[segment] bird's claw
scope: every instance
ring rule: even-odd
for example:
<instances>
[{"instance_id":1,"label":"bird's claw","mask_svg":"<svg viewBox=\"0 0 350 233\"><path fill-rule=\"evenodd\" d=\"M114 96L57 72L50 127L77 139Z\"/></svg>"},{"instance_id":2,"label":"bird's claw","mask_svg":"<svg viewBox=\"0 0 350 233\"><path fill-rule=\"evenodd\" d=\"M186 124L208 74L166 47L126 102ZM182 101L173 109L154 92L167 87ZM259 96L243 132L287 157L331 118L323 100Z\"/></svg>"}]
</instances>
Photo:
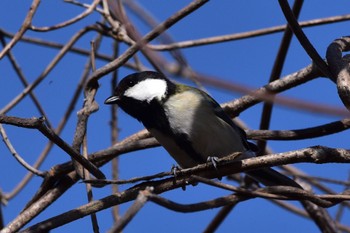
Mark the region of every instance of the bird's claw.
<instances>
[{"instance_id":1,"label":"bird's claw","mask_svg":"<svg viewBox=\"0 0 350 233\"><path fill-rule=\"evenodd\" d=\"M174 178L174 183L176 183L177 176L178 174L177 175L178 171L182 170L180 169L181 168L175 165L173 165L171 169L171 173L173 174ZM185 192L186 188L187 180L185 185L181 186L182 190L184 190Z\"/></svg>"},{"instance_id":2,"label":"bird's claw","mask_svg":"<svg viewBox=\"0 0 350 233\"><path fill-rule=\"evenodd\" d=\"M207 162L211 162L212 163L214 168L216 169L214 170L218 170L217 166L219 158L214 156L210 156L207 158Z\"/></svg>"},{"instance_id":3,"label":"bird's claw","mask_svg":"<svg viewBox=\"0 0 350 233\"><path fill-rule=\"evenodd\" d=\"M214 168L218 174L219 176L218 167L218 162L219 158L214 156L210 156L207 158L207 162L211 162L212 163ZM223 178L220 176L216 177L220 180Z\"/></svg>"},{"instance_id":4,"label":"bird's claw","mask_svg":"<svg viewBox=\"0 0 350 233\"><path fill-rule=\"evenodd\" d=\"M176 179L177 175L177 174L180 169L178 166L174 165L173 165L171 169L171 173L172 173L175 179Z\"/></svg>"}]
</instances>

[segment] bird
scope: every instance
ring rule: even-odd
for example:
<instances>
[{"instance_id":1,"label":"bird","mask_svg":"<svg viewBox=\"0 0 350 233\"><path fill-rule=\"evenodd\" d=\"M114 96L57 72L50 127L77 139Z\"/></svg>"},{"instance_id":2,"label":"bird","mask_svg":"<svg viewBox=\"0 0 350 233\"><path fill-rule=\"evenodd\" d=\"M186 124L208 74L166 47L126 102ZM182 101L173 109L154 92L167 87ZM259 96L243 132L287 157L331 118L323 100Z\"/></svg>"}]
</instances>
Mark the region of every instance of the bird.
<instances>
[{"instance_id":1,"label":"bird","mask_svg":"<svg viewBox=\"0 0 350 233\"><path fill-rule=\"evenodd\" d=\"M141 122L145 127L158 141L174 159L181 168L189 168L204 163L210 160L215 163L215 158L221 158L237 152L243 152L234 160L240 160L246 158L255 157L256 145L248 141L245 131L235 124L233 120L228 116L218 103L210 95L203 91L194 87L178 83L171 80L161 73L153 71L143 71L128 75L121 80L115 89L113 94L105 100L104 104L116 104L126 113ZM257 170L247 171L246 174L264 185L269 186L281 185L302 188L299 184L292 179L282 174L271 168L262 168Z\"/></svg>"}]
</instances>

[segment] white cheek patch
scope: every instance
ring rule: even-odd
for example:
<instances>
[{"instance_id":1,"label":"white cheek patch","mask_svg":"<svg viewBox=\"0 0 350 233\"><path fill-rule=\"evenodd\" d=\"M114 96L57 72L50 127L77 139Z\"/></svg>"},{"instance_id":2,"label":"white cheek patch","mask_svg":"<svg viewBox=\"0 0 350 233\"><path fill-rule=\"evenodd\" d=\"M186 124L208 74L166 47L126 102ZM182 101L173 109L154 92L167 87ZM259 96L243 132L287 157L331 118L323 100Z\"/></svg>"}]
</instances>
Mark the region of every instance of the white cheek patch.
<instances>
[{"instance_id":1,"label":"white cheek patch","mask_svg":"<svg viewBox=\"0 0 350 233\"><path fill-rule=\"evenodd\" d=\"M138 83L132 87L125 91L124 95L131 98L142 101L146 101L149 102L156 98L160 100L165 96L167 89L167 84L165 80L157 79L147 79Z\"/></svg>"}]
</instances>

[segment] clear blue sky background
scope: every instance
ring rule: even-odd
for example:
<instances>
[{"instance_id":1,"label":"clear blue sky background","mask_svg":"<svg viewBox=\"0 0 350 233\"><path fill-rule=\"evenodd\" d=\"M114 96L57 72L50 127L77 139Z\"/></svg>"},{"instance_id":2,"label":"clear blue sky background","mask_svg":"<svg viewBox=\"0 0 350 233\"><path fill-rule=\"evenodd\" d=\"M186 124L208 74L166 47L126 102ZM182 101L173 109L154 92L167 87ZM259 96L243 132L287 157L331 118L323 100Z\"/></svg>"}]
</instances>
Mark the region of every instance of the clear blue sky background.
<instances>
[{"instance_id":1,"label":"clear blue sky background","mask_svg":"<svg viewBox=\"0 0 350 233\"><path fill-rule=\"evenodd\" d=\"M217 76L255 89L267 83L282 34L280 33L261 37L187 49L182 50L192 68L199 72ZM169 31L176 41L188 40L247 31L284 24L285 20L276 1L211 1L196 12L174 26ZM262 199L257 199L238 204L217 232L318 232L313 222L294 215ZM58 124L82 73L86 60L82 55L70 54L60 62L35 91L54 126ZM160 207L148 202L124 232L201 232L220 209L188 214L176 213ZM161 148L121 155L120 166L120 175L122 179L168 171L174 163L171 157ZM90 153L106 148L110 145L109 124L110 109L102 103L110 93L110 77L105 77L100 82L101 86L96 97L101 109L89 119L88 145ZM55 49L50 49L19 42L12 51L29 81L33 82L59 51ZM341 117L321 115L303 111L298 111L281 106L275 106L273 113L271 129L296 129L314 126L341 119ZM327 79L318 79L287 92L282 95L328 105L342 107L335 85ZM7 133L19 153L30 163L34 163L47 141L43 136L35 131L6 126ZM81 12L82 8L58 1L42 1L33 22L34 26L48 26L64 21ZM349 34L350 22L343 22L334 24L304 29L305 33L323 58L328 45L335 39ZM331 1L305 1L299 20L308 20L350 13L350 2L337 0ZM87 203L84 184L78 183L55 203L37 217L30 225ZM332 136L293 142L269 142L269 146L277 153L317 145L341 148L348 148L349 131ZM18 1L2 0L0 4L0 28L13 33L18 30L32 1ZM8 193L22 178L27 173L11 156L3 144L0 144L0 187ZM185 190L175 190L162 195L167 198L182 203L192 203L207 200L228 194L228 192L199 185ZM0 61L1 87L0 107L4 106L22 91L23 88L6 58ZM96 13L66 29L43 33L27 32L26 35L63 43L67 42L78 29L99 20L100 16ZM312 175L344 180L348 178L349 166L336 164L321 165L309 164L298 164L297 167ZM4 208L5 221L9 222L16 216L37 189L41 182L41 178L35 177L24 190ZM186 5L188 1L167 1L145 0L139 2L161 21ZM310 59L301 47L294 37L282 75L294 72L310 64ZM143 128L141 124L120 112L120 135L121 139ZM26 117L40 116L30 99L26 97L21 103L7 114ZM51 232L74 232L78 231L91 232L90 221L88 217L56 229ZM240 116L252 129L258 129L262 104L243 112ZM41 169L46 170L58 163L66 162L70 158L57 147L50 154ZM211 95L220 103L229 101L242 95L207 87ZM112 224L111 209L97 213L101 232L108 230ZM72 142L77 116L73 114L61 137L68 142ZM89 33L75 44L80 47L89 48L94 33ZM111 39L104 39L101 52L112 55ZM95 200L110 194L110 187L95 190ZM138 22L134 15L127 13L138 25L142 33L146 33L149 29ZM110 164L101 168L110 178ZM129 74L130 70L122 68L120 72L121 76ZM343 222L350 226L350 217L348 212ZM129 207L129 203L120 206L122 214ZM82 95L74 113L82 107ZM338 186L330 186L339 192L343 190ZM328 210L334 215L338 208L332 208ZM97 62L98 67L104 66L105 62ZM124 190L130 186L121 186Z\"/></svg>"}]
</instances>

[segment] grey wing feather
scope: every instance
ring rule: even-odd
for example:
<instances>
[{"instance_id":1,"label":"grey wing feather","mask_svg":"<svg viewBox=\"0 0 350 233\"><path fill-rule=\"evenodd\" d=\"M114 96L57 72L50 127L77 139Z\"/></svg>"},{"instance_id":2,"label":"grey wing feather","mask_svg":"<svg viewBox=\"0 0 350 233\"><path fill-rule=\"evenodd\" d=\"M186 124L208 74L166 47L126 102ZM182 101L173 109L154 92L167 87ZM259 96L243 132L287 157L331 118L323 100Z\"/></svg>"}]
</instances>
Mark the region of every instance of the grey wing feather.
<instances>
[{"instance_id":1,"label":"grey wing feather","mask_svg":"<svg viewBox=\"0 0 350 233\"><path fill-rule=\"evenodd\" d=\"M213 107L215 115L224 121L232 127L235 131L239 132L239 133L241 136L242 143L247 150L257 151L256 150L256 146L252 143L248 142L247 139L245 131L236 125L232 120L224 111L221 107L213 98L203 91L199 90L205 97L209 99Z\"/></svg>"},{"instance_id":2,"label":"grey wing feather","mask_svg":"<svg viewBox=\"0 0 350 233\"><path fill-rule=\"evenodd\" d=\"M303 189L300 185L293 180L286 176L276 171L271 168L262 168L264 169L253 170L245 172L250 176L256 180L267 186L282 185L286 185L295 187ZM247 141L246 134L244 130L237 126L225 112L217 102L205 92L201 91L204 96L209 99L212 104L215 113L217 117L221 118L223 120L237 131L240 132L241 137L243 145L249 150L256 151L257 149L256 145Z\"/></svg>"}]
</instances>

